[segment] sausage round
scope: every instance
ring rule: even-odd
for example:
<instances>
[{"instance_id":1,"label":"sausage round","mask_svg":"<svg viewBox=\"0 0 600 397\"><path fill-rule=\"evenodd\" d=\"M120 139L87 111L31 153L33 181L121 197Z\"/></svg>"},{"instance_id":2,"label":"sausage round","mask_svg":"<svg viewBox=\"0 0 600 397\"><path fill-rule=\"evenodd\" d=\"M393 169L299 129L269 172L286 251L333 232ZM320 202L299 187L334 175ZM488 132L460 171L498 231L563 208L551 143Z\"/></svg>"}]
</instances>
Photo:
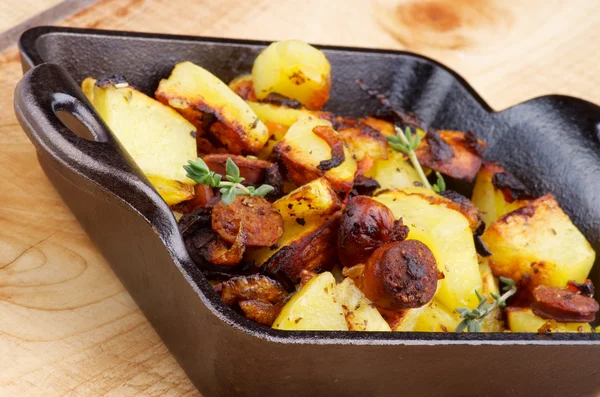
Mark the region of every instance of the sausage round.
<instances>
[{"instance_id":1,"label":"sausage round","mask_svg":"<svg viewBox=\"0 0 600 397\"><path fill-rule=\"evenodd\" d=\"M408 228L402 224L402 220L396 221L390 209L385 205L365 196L357 196L349 199L342 215L338 237L338 256L344 266L350 267L360 263L365 263L374 251L379 247L389 242L404 240L408 233Z\"/></svg>"},{"instance_id":2,"label":"sausage round","mask_svg":"<svg viewBox=\"0 0 600 397\"><path fill-rule=\"evenodd\" d=\"M233 202L225 206L221 201L214 206L212 213L211 221L213 230L224 240L232 244L234 243L239 231L241 225L246 233L246 247L269 247L276 243L278 239L282 236L284 230L282 217L273 207L268 201L261 197L237 196Z\"/></svg>"},{"instance_id":3,"label":"sausage round","mask_svg":"<svg viewBox=\"0 0 600 397\"><path fill-rule=\"evenodd\" d=\"M429 248L424 244L416 240L405 241L389 243L378 248L371 256L367 262L361 277L361 288L366 297L372 301L380 308L394 311L410 309L422 306L431 300L436 292L437 284L437 268L435 259Z\"/></svg>"},{"instance_id":4,"label":"sausage round","mask_svg":"<svg viewBox=\"0 0 600 397\"><path fill-rule=\"evenodd\" d=\"M564 288L544 286L537 286L532 293L535 300L532 304L532 311L538 316L547 319L553 319L559 322L589 322L594 321L596 313L600 308L597 302L592 298L573 291L569 288Z\"/></svg>"}]
</instances>

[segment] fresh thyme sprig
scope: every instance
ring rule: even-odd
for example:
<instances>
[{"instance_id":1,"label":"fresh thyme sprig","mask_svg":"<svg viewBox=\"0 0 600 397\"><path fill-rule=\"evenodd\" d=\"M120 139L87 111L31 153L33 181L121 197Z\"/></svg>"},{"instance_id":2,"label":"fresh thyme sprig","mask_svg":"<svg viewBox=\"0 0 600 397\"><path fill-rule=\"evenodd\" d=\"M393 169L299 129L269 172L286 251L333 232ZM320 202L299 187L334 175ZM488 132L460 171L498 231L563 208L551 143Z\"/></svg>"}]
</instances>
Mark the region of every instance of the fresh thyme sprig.
<instances>
[{"instance_id":1,"label":"fresh thyme sprig","mask_svg":"<svg viewBox=\"0 0 600 397\"><path fill-rule=\"evenodd\" d=\"M432 187L433 190L437 193L438 193L442 192L446 190L446 185L445 181L443 177L440 173L436 171L437 180L435 184Z\"/></svg>"},{"instance_id":2,"label":"fresh thyme sprig","mask_svg":"<svg viewBox=\"0 0 600 397\"><path fill-rule=\"evenodd\" d=\"M387 136L388 145L393 149L407 155L420 178L424 187L431 189L438 193L446 190L446 185L442 175L438 172L436 172L437 178L437 182L432 186L429 182L417 157L415 151L418 147L421 141L421 136L426 134L421 129L417 128L415 133L413 134L410 127L407 126L403 132L401 128L395 125L396 136Z\"/></svg>"},{"instance_id":3,"label":"fresh thyme sprig","mask_svg":"<svg viewBox=\"0 0 600 397\"><path fill-rule=\"evenodd\" d=\"M515 294L517 290L516 282L513 279L504 277L499 278L504 285L502 289L504 293L502 296L492 293L493 302L490 303L488 298L483 296L476 290L474 290L479 300L479 303L477 307L473 309L463 308L457 308L456 310L462 319L461 323L456 327L455 332L462 332L465 328L469 332L480 332L481 328L481 324L485 317L497 307L502 308L506 306L507 299Z\"/></svg>"},{"instance_id":4,"label":"fresh thyme sprig","mask_svg":"<svg viewBox=\"0 0 600 397\"><path fill-rule=\"evenodd\" d=\"M223 181L221 176L210 170L208 166L201 158L197 158L196 162L189 160L187 165L183 166L189 178L199 183L207 186L220 188L221 195L221 200L225 206L234 201L237 195L258 196L263 197L275 189L270 185L264 184L257 188L253 186L245 186L241 183L246 179L240 176L240 171L238 167L231 158L227 158L226 163L226 181Z\"/></svg>"},{"instance_id":5,"label":"fresh thyme sprig","mask_svg":"<svg viewBox=\"0 0 600 397\"><path fill-rule=\"evenodd\" d=\"M406 127L404 133L399 126L395 126L396 136L387 136L387 141L392 149L402 152L408 156L413 166L417 172L422 183L425 187L430 189L432 188L419 162L415 152L421 140L421 134L425 133L419 129L413 134L409 126Z\"/></svg>"}]
</instances>

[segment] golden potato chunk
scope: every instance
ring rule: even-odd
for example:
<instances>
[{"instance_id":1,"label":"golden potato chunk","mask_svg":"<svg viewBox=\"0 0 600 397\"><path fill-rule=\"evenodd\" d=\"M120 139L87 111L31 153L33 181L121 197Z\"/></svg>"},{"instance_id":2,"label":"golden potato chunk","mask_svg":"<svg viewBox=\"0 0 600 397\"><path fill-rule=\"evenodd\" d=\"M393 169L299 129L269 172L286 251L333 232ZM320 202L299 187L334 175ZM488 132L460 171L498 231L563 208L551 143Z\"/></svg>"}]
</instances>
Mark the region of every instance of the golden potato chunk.
<instances>
[{"instance_id":1,"label":"golden potato chunk","mask_svg":"<svg viewBox=\"0 0 600 397\"><path fill-rule=\"evenodd\" d=\"M169 205L176 204L192 197L194 182L186 177L186 172L182 167L187 161L196 159L196 145L193 134L197 129L171 108L147 96L124 83L116 85L106 81L97 84L97 80L89 77L82 82L82 90L100 115L138 166Z\"/></svg>"},{"instance_id":2,"label":"golden potato chunk","mask_svg":"<svg viewBox=\"0 0 600 397\"><path fill-rule=\"evenodd\" d=\"M481 212L482 217L488 227L492 224L499 218L504 215L528 204L529 200L525 191L525 187L513 176L497 164L489 162L485 162L477 175L472 197L472 201ZM507 181L502 185L498 184L498 180L502 180Z\"/></svg>"},{"instance_id":3,"label":"golden potato chunk","mask_svg":"<svg viewBox=\"0 0 600 397\"><path fill-rule=\"evenodd\" d=\"M391 328L370 300L366 298L362 291L358 288L350 278L346 278L339 284L335 288L335 295L337 302L341 304L345 314L348 327L350 331L391 331Z\"/></svg>"},{"instance_id":4,"label":"golden potato chunk","mask_svg":"<svg viewBox=\"0 0 600 397\"><path fill-rule=\"evenodd\" d=\"M349 192L352 188L357 166L356 162L349 150L343 143L339 135L332 128L330 122L312 117L302 117L291 126L282 140L274 147L273 151L285 166L291 180L299 186L307 183L322 176L328 179L337 192Z\"/></svg>"},{"instance_id":5,"label":"golden potato chunk","mask_svg":"<svg viewBox=\"0 0 600 397\"><path fill-rule=\"evenodd\" d=\"M150 182L168 205L174 205L193 198L194 196L194 186L186 183L175 180L171 180L155 176L147 176Z\"/></svg>"},{"instance_id":6,"label":"golden potato chunk","mask_svg":"<svg viewBox=\"0 0 600 397\"><path fill-rule=\"evenodd\" d=\"M427 305L420 313L413 330L416 332L453 332L462 320L457 312L446 307L435 299Z\"/></svg>"},{"instance_id":7,"label":"golden potato chunk","mask_svg":"<svg viewBox=\"0 0 600 397\"><path fill-rule=\"evenodd\" d=\"M340 303L336 301L335 292L336 281L330 272L324 272L313 278L296 292L292 297L284 306L272 326L274 329L287 330L313 330L336 331L349 331L344 312Z\"/></svg>"},{"instance_id":8,"label":"golden potato chunk","mask_svg":"<svg viewBox=\"0 0 600 397\"><path fill-rule=\"evenodd\" d=\"M467 307L472 308L478 305L478 300L475 294L475 289L481 291L482 283L472 232L469 221L460 211L453 209L452 202L424 188L413 188L405 191L388 191L373 198L389 207L397 219L401 218L410 231L407 240L413 239L418 240L425 244L433 253L440 271L444 273L445 278L440 281L435 297L440 303L453 310L458 307ZM431 199L432 195L436 197L435 201Z\"/></svg>"},{"instance_id":9,"label":"golden potato chunk","mask_svg":"<svg viewBox=\"0 0 600 397\"><path fill-rule=\"evenodd\" d=\"M266 98L269 94L275 93L298 101L310 109L319 109L328 101L331 84L331 67L324 53L304 42L297 40L287 40L273 43L259 54L254 63L252 70L252 79L254 83L254 90L256 97L260 100Z\"/></svg>"},{"instance_id":10,"label":"golden potato chunk","mask_svg":"<svg viewBox=\"0 0 600 397\"><path fill-rule=\"evenodd\" d=\"M338 132L352 153L358 162L367 157L373 160L388 158L388 146L386 138L376 129L357 119L338 117L335 122L336 128Z\"/></svg>"},{"instance_id":11,"label":"golden potato chunk","mask_svg":"<svg viewBox=\"0 0 600 397\"><path fill-rule=\"evenodd\" d=\"M322 177L301 186L287 195L279 199L273 203L273 207L280 213L284 221L296 221L296 219L305 220L315 217L333 214L341 208L341 202L331 185L326 179Z\"/></svg>"},{"instance_id":12,"label":"golden potato chunk","mask_svg":"<svg viewBox=\"0 0 600 397\"><path fill-rule=\"evenodd\" d=\"M265 125L272 123L288 128L294 124L300 117L313 117L328 120L332 119L334 117L330 113L322 111L314 111L303 109L297 109L266 103L247 101L247 103Z\"/></svg>"},{"instance_id":13,"label":"golden potato chunk","mask_svg":"<svg viewBox=\"0 0 600 397\"><path fill-rule=\"evenodd\" d=\"M508 277L520 282L527 279L527 287L533 290L538 285L564 287L570 279L580 283L586 278L595 260L595 253L587 240L562 210L552 195L548 194L511 213L506 214L488 228L481 238L492 253L488 260L495 275Z\"/></svg>"},{"instance_id":14,"label":"golden potato chunk","mask_svg":"<svg viewBox=\"0 0 600 397\"><path fill-rule=\"evenodd\" d=\"M232 154L257 154L263 147L269 138L269 131L245 101L233 92L228 86L215 76L203 68L190 62L183 62L176 65L168 79L162 79L155 93L156 98L163 103L173 107L198 128L199 132L211 132ZM207 115L215 116L212 123Z\"/></svg>"},{"instance_id":15,"label":"golden potato chunk","mask_svg":"<svg viewBox=\"0 0 600 397\"><path fill-rule=\"evenodd\" d=\"M586 323L562 323L551 320L546 320L535 315L530 308L522 308L510 307L505 310L509 329L512 332L523 332L546 333L567 332L576 333L591 332L592 330L590 325Z\"/></svg>"},{"instance_id":16,"label":"golden potato chunk","mask_svg":"<svg viewBox=\"0 0 600 397\"><path fill-rule=\"evenodd\" d=\"M375 161L373 165L364 175L370 177L376 180L380 186L380 190L396 189L400 189L408 187L421 186L421 181L417 173L408 160L400 153L390 150L387 159L381 158Z\"/></svg>"}]
</instances>

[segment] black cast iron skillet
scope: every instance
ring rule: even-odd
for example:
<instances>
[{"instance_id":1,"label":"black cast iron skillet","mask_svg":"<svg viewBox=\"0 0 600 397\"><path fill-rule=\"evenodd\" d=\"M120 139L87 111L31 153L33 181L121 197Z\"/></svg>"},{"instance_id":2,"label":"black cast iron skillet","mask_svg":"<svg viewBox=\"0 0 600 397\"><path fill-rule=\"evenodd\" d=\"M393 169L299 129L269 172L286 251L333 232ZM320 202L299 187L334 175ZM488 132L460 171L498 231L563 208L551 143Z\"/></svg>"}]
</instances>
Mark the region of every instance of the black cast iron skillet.
<instances>
[{"instance_id":1,"label":"black cast iron skillet","mask_svg":"<svg viewBox=\"0 0 600 397\"><path fill-rule=\"evenodd\" d=\"M111 72L122 74L145 93L152 94L160 78L167 77L175 63L186 60L200 64L225 81L250 70L255 56L267 43L250 41L47 27L40 27L25 32L19 42L25 75L15 91L15 113L35 148L44 171L196 386L206 396L392 396L591 396L600 391L600 337L596 334L563 334L549 335L497 333L400 333L280 332L253 324L225 307L187 254L171 212L116 141L78 87L83 78ZM365 115L379 109L353 82L359 78L391 96L398 105L421 116L430 126L475 131L488 142L487 157L504 165L538 194L551 191L596 249L600 253L600 107L572 97L550 96L535 99L501 112L493 112L462 78L431 60L404 52L321 46L332 65L333 90L327 109L344 115ZM75 116L79 123L63 122L68 114ZM600 286L597 265L592 280Z\"/></svg>"}]
</instances>

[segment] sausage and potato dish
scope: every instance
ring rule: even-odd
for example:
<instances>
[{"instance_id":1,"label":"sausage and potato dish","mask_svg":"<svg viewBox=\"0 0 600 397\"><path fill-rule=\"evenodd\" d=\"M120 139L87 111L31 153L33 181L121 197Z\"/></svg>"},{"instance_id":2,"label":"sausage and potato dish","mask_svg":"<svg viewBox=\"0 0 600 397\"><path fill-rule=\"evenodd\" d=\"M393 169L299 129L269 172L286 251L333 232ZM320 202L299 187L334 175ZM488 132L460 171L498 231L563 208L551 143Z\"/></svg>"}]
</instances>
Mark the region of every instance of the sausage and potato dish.
<instances>
[{"instance_id":1,"label":"sausage and potato dish","mask_svg":"<svg viewBox=\"0 0 600 397\"><path fill-rule=\"evenodd\" d=\"M600 305L593 298L594 288L588 276L597 255L550 192L538 197L500 164L485 160L486 143L470 131L439 130L425 126L416 116L394 107L390 100L361 81L353 82L365 91L364 101L378 101L383 111L379 116L350 117L326 111L332 83L331 67L323 52L301 41L291 40L271 44L256 57L251 72L226 83L207 70L189 61L176 64L168 77L159 82L153 98L139 91L118 74L89 77L82 82L83 92L146 177L173 211L190 257L208 278L225 305L253 322L281 330L461 332L596 332L592 325ZM472 185L470 199L448 187Z\"/></svg>"}]
</instances>

